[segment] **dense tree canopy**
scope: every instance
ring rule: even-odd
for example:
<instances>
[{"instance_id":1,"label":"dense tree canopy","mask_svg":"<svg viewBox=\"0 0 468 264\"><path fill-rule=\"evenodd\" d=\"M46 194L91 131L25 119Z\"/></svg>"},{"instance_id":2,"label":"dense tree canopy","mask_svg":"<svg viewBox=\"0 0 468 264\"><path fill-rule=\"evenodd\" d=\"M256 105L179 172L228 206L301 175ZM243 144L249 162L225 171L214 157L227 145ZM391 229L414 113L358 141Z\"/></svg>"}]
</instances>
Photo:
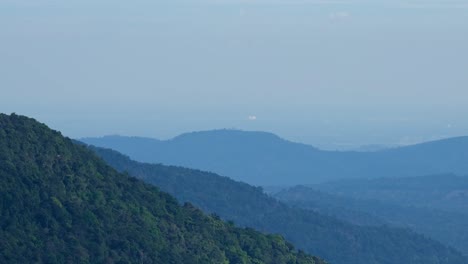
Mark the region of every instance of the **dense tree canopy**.
<instances>
[{"instance_id":1,"label":"dense tree canopy","mask_svg":"<svg viewBox=\"0 0 468 264\"><path fill-rule=\"evenodd\" d=\"M252 229L242 229L221 221L217 216L207 216L190 204L181 205L171 196L135 178L117 172L84 147L75 144L69 139L30 118L14 115L0 115L0 263L217 263L324 263L318 259L293 250L293 246L278 235L264 235Z\"/></svg>"},{"instance_id":2,"label":"dense tree canopy","mask_svg":"<svg viewBox=\"0 0 468 264\"><path fill-rule=\"evenodd\" d=\"M430 239L406 229L392 228L385 226L377 226L367 227L354 225L304 209L290 207L264 194L261 189L211 173L171 166L166 166L158 164L148 164L136 162L113 150L91 147L100 156L119 171L126 171L132 175L157 186L175 196L182 202L190 202L208 212L216 213L225 219L234 221L235 223L264 231L282 234L297 247L309 253L318 255L335 264L392 264L399 263L422 264L466 264L468 260L458 252Z\"/></svg>"},{"instance_id":3,"label":"dense tree canopy","mask_svg":"<svg viewBox=\"0 0 468 264\"><path fill-rule=\"evenodd\" d=\"M274 197L292 206L309 209L363 226L388 224L389 225L408 228L453 247L468 256L468 213L463 210L456 212L428 207L419 207L409 202L395 202L404 196L404 189L394 189L393 196L388 194L380 196L378 191L374 192L375 197L382 200L357 198L343 194L333 194L304 186L298 186L286 189L274 194ZM435 196L435 190L417 190L421 201L423 197L426 197L426 205L430 201L431 196ZM365 196L365 190L364 190L357 195ZM427 177L420 177L429 181L432 180ZM387 197L388 199L384 201L382 197ZM313 188L320 188L320 186L316 186ZM418 200L414 198L413 203ZM363 188L361 185L356 188ZM448 177L448 181L453 180Z\"/></svg>"}]
</instances>

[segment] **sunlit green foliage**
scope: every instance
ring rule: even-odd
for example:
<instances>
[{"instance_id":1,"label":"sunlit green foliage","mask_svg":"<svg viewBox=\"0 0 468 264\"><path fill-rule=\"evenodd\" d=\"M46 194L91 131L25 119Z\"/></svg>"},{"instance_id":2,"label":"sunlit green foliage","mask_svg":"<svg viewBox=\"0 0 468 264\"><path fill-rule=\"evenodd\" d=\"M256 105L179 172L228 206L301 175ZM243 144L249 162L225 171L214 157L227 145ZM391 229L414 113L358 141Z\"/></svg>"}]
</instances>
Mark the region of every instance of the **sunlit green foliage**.
<instances>
[{"instance_id":1,"label":"sunlit green foliage","mask_svg":"<svg viewBox=\"0 0 468 264\"><path fill-rule=\"evenodd\" d=\"M115 151L100 148L90 147L112 166L121 171L127 171L132 175L142 179L157 186L175 196L182 202L188 201L205 211L215 213L228 220L232 220L237 224L252 227L259 230L282 234L297 247L309 253L323 257L332 264L393 264L397 263L414 264L467 264L468 260L458 252L439 243L406 229L394 228L386 226L377 226L367 227L354 225L308 210L288 206L264 194L261 189L211 173L171 166L138 163Z\"/></svg>"},{"instance_id":2,"label":"sunlit green foliage","mask_svg":"<svg viewBox=\"0 0 468 264\"><path fill-rule=\"evenodd\" d=\"M13 114L9 116L0 113L0 263L217 263L324 263L316 258L294 251L293 246L277 235L264 235L251 229L242 229L221 221L217 216L206 216L198 209L189 204L182 206L171 196L139 180L117 172L98 158L90 151L31 119Z\"/></svg>"}]
</instances>

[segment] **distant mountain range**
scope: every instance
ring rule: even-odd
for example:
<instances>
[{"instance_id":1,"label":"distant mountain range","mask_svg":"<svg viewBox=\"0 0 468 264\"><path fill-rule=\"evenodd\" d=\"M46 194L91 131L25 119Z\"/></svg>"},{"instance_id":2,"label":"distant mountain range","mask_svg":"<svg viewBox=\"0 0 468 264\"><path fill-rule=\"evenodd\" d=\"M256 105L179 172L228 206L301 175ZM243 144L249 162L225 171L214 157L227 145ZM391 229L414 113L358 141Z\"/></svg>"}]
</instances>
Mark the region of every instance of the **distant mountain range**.
<instances>
[{"instance_id":1,"label":"distant mountain range","mask_svg":"<svg viewBox=\"0 0 468 264\"><path fill-rule=\"evenodd\" d=\"M423 208L428 208L457 213L468 213L468 176L461 176L453 174L437 174L431 175L414 177L392 178L362 179L350 179L333 181L309 186L314 189L345 197L350 197L360 200L373 200L398 205L402 205Z\"/></svg>"},{"instance_id":2,"label":"distant mountain range","mask_svg":"<svg viewBox=\"0 0 468 264\"><path fill-rule=\"evenodd\" d=\"M292 206L312 210L360 225L369 226L387 224L411 229L454 247L468 256L468 177L462 177L454 175L432 175L419 177L403 178L395 178L364 180L345 180L310 186L298 186L286 189L276 193L274 197Z\"/></svg>"},{"instance_id":3,"label":"distant mountain range","mask_svg":"<svg viewBox=\"0 0 468 264\"><path fill-rule=\"evenodd\" d=\"M80 140L88 144L114 149L129 156L137 161L182 166L215 172L250 184L267 186L276 185L290 185L319 183L337 179L393 177L404 177L447 173L468 174L468 137L453 138L409 146L371 152L341 151L324 151L308 145L287 141L271 133L259 132L250 132L234 130L216 130L210 131L187 133L170 140L164 141L146 138L115 136L107 136L99 138L84 138Z\"/></svg>"},{"instance_id":4,"label":"distant mountain range","mask_svg":"<svg viewBox=\"0 0 468 264\"><path fill-rule=\"evenodd\" d=\"M173 197L142 181L117 172L89 150L34 120L23 116L0 114L0 263L172 263L176 264L195 263L230 263L325 264L322 260L294 250L291 244L278 235L266 235L251 229L243 229L222 221L216 216L207 216L190 204L181 205Z\"/></svg>"},{"instance_id":5,"label":"distant mountain range","mask_svg":"<svg viewBox=\"0 0 468 264\"><path fill-rule=\"evenodd\" d=\"M306 251L323 257L331 263L338 264L383 264L406 263L417 264L466 263L467 259L455 251L444 246L439 243L406 229L393 228L376 224L372 226L358 226L309 210L293 208L270 197L263 193L261 188L253 186L211 173L179 167L140 163L132 160L116 151L89 146L96 153L117 170L127 172L132 175L154 185L178 198L182 202L190 202L207 212L216 214L227 220L231 220L238 224L264 231L282 234L297 247Z\"/></svg>"}]
</instances>

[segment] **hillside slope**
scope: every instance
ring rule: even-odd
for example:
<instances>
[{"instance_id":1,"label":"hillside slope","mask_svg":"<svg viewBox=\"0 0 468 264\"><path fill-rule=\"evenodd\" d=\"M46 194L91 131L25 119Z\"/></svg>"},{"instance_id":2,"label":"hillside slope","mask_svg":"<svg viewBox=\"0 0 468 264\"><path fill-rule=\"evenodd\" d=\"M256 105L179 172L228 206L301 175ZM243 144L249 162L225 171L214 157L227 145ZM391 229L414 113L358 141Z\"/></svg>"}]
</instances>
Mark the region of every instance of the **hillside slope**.
<instances>
[{"instance_id":1,"label":"hillside slope","mask_svg":"<svg viewBox=\"0 0 468 264\"><path fill-rule=\"evenodd\" d=\"M463 176L451 174L436 174L432 175L413 177L391 178L363 179L353 179L332 181L320 184L310 186L312 188L339 195L361 199L370 199L400 205L405 205L417 207L431 208L458 213L468 212L468 176Z\"/></svg>"},{"instance_id":2,"label":"hillside slope","mask_svg":"<svg viewBox=\"0 0 468 264\"><path fill-rule=\"evenodd\" d=\"M206 216L198 209L189 204L182 206L171 196L137 179L117 172L86 148L75 143L32 119L20 116L0 114L0 263L211 263L215 264L224 263L324 263L318 259L293 250L292 245L277 235L264 235L251 229L241 229L223 222L217 217Z\"/></svg>"},{"instance_id":3,"label":"hillside slope","mask_svg":"<svg viewBox=\"0 0 468 264\"><path fill-rule=\"evenodd\" d=\"M408 202L395 202L396 199L384 201L381 199L386 196L391 197L389 194L385 195L378 195L379 192L375 192L376 198L372 199L354 198L350 196L341 194L332 194L303 186L296 186L275 194L274 197L292 206L309 209L360 225L380 225L383 223L394 226L409 228L453 247L468 256L468 215L464 209L456 212L423 206L417 206ZM421 201L425 196L427 201L430 201L430 196L435 194L435 191L419 192ZM403 197L402 192L394 193L393 198ZM421 181L433 177L422 177ZM421 191L425 188L420 187ZM450 176L447 180L451 180Z\"/></svg>"},{"instance_id":4,"label":"hillside slope","mask_svg":"<svg viewBox=\"0 0 468 264\"><path fill-rule=\"evenodd\" d=\"M241 225L255 228L264 231L282 234L297 247L313 254L318 255L335 264L386 264L403 263L418 264L467 263L467 259L457 252L429 239L405 229L399 229L382 226L367 227L357 226L307 210L292 208L264 194L260 188L252 186L210 173L178 167L138 163L113 150L91 147L100 156L119 171L127 171L132 175L157 186L175 196L182 202L188 201L208 212L215 213L226 219Z\"/></svg>"}]
</instances>

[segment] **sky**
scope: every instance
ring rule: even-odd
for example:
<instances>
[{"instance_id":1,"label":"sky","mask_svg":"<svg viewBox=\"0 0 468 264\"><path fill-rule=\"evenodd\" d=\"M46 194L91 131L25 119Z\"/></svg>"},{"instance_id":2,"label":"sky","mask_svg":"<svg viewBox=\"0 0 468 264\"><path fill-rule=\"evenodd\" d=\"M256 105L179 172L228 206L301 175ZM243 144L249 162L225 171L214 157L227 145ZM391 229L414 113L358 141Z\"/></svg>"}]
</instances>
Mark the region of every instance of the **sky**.
<instances>
[{"instance_id":1,"label":"sky","mask_svg":"<svg viewBox=\"0 0 468 264\"><path fill-rule=\"evenodd\" d=\"M33 117L74 138L112 134L143 136L166 139L184 132L224 128L269 131L288 139L330 149L373 144L393 145L408 144L468 134L468 0L210 0L93 0L0 0L0 112L23 114Z\"/></svg>"}]
</instances>

